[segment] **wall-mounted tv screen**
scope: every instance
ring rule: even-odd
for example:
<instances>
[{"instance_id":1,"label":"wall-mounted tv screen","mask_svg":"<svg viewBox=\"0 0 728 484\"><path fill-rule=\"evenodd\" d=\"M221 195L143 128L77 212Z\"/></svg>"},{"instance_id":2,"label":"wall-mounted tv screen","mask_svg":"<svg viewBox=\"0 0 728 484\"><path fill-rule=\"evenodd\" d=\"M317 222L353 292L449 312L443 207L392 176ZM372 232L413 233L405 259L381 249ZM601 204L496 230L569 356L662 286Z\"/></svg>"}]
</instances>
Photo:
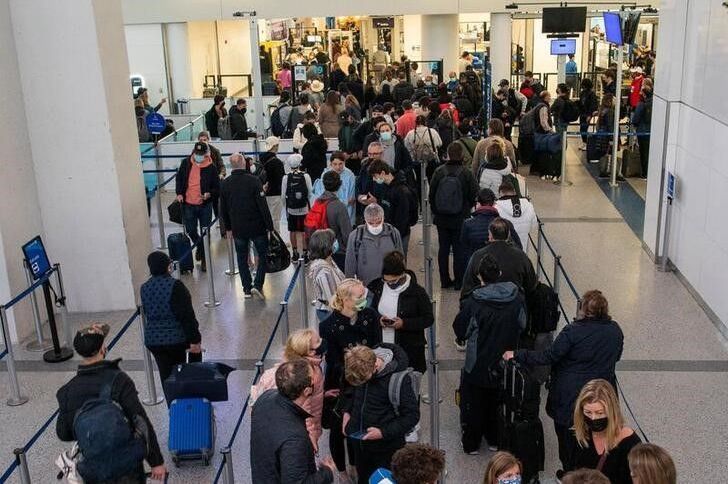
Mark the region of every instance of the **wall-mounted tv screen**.
<instances>
[{"instance_id":1,"label":"wall-mounted tv screen","mask_svg":"<svg viewBox=\"0 0 728 484\"><path fill-rule=\"evenodd\" d=\"M545 7L543 10L542 33L567 33L584 32L586 29L586 7Z\"/></svg>"},{"instance_id":2,"label":"wall-mounted tv screen","mask_svg":"<svg viewBox=\"0 0 728 484\"><path fill-rule=\"evenodd\" d=\"M619 12L604 12L603 16L605 27L606 40L615 45L622 45L622 33L621 20Z\"/></svg>"},{"instance_id":3,"label":"wall-mounted tv screen","mask_svg":"<svg viewBox=\"0 0 728 484\"><path fill-rule=\"evenodd\" d=\"M552 39L551 42L551 55L572 55L576 53L576 39Z\"/></svg>"}]
</instances>

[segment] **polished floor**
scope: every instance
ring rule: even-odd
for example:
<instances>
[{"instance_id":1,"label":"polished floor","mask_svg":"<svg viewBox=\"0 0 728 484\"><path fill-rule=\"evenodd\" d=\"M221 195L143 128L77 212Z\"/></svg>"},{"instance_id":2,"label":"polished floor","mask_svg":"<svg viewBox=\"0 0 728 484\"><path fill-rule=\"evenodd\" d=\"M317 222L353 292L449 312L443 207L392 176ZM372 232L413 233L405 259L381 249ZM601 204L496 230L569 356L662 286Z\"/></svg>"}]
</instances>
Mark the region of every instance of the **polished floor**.
<instances>
[{"instance_id":1,"label":"polished floor","mask_svg":"<svg viewBox=\"0 0 728 484\"><path fill-rule=\"evenodd\" d=\"M580 159L582 153L570 148L567 178L574 184L567 187L528 177L529 191L550 242L579 292L594 288L604 291L610 302L610 312L625 331L625 349L618 376L633 412L650 440L668 449L677 463L680 482L725 483L725 457L728 453L728 413L724 412L728 392L728 343L674 274L658 272L642 248L634 223L642 214L625 213L639 205L633 197L644 198L644 181L632 180L615 190L601 186ZM259 359L280 310L280 301L294 269L268 276L265 286L267 301L243 300L239 279L222 273L227 267L227 242L213 235L214 279L219 307L206 308L208 275L196 273L182 277L192 292L201 326L206 360L223 360L239 369L229 377L230 401L215 405L218 450L228 444ZM436 289L438 342L440 365L440 444L447 453L449 483L480 483L489 455L487 450L476 456L463 455L459 445L458 412L453 399L463 356L453 346L451 324L457 308L457 293ZM0 441L0 473L12 462L12 449L24 445L55 410L55 390L73 374L77 360L53 365L43 363L39 354L19 349L18 364L20 385L31 401L21 407L0 406L2 433ZM65 444L58 442L51 426L28 452L32 482L56 483L53 461ZM147 395L138 327L135 323L111 352L110 358L123 357L122 367L134 378L142 398ZM236 483L249 483L249 414L232 448ZM220 458L218 453L210 467L187 466L179 469L169 465L171 483L212 482ZM112 324L112 335L122 327L132 310L100 314L72 314L70 319L74 327L98 319ZM552 421L542 414L546 433L547 461L542 481L549 482L558 467ZM164 449L168 426L166 405L146 407ZM410 266L417 272L423 265L420 226L411 239ZM299 287L295 288L290 301L290 328L301 327ZM574 315L574 301L563 279L561 297L567 314ZM421 440L429 441L429 407L423 403ZM281 353L280 337L274 338L269 365ZM547 251L543 260L548 276L552 277L553 259ZM7 389L7 374L1 364L0 388ZM166 233L180 229L167 223ZM624 192L631 192L629 203L624 201ZM8 482L20 482L16 472ZM153 223L152 234L157 238L157 228ZM435 288L439 287L435 269Z\"/></svg>"}]
</instances>

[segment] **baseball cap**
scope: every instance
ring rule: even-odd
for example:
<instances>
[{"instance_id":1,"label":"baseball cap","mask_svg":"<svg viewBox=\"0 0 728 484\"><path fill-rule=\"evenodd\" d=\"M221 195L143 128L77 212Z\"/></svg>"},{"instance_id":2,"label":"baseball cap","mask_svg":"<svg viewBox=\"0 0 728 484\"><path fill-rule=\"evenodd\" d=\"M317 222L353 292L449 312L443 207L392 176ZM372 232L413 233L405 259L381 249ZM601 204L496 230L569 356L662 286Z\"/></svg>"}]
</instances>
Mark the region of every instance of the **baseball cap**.
<instances>
[{"instance_id":1,"label":"baseball cap","mask_svg":"<svg viewBox=\"0 0 728 484\"><path fill-rule=\"evenodd\" d=\"M197 142L194 146L193 153L196 154L203 155L208 153L208 147L206 143L201 142Z\"/></svg>"},{"instance_id":2,"label":"baseball cap","mask_svg":"<svg viewBox=\"0 0 728 484\"><path fill-rule=\"evenodd\" d=\"M74 338L73 344L76 352L83 357L87 358L95 355L101 350L105 338L109 333L109 324L94 323L89 326L78 331Z\"/></svg>"},{"instance_id":3,"label":"baseball cap","mask_svg":"<svg viewBox=\"0 0 728 484\"><path fill-rule=\"evenodd\" d=\"M265 140L267 148L269 149L280 144L280 140L278 137L274 136L270 136Z\"/></svg>"},{"instance_id":4,"label":"baseball cap","mask_svg":"<svg viewBox=\"0 0 728 484\"><path fill-rule=\"evenodd\" d=\"M301 163L303 158L300 154L295 153L290 155L287 159L288 165L292 168L297 168L299 167Z\"/></svg>"}]
</instances>

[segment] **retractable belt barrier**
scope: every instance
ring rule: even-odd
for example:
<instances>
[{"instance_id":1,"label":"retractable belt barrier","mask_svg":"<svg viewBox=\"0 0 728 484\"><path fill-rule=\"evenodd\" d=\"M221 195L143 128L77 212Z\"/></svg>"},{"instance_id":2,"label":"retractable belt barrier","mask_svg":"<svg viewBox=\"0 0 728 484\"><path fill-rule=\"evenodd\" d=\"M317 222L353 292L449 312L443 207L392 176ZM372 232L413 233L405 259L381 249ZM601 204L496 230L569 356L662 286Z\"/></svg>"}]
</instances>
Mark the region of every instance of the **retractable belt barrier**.
<instances>
[{"instance_id":1,"label":"retractable belt barrier","mask_svg":"<svg viewBox=\"0 0 728 484\"><path fill-rule=\"evenodd\" d=\"M563 306L560 295L560 282L562 278L566 283L575 299L577 313L581 302L580 295L564 267L561 261L561 256L557 254L547 237L543 229L544 223L538 220L538 229L537 240L535 243L531 235L529 235L529 243L536 249L538 270L537 275L543 275L549 286L553 288L558 297L559 307L564 320L567 325L571 323ZM628 400L617 378L617 389L626 407L642 437L645 442L651 442L642 428L630 405ZM554 260L553 273L553 278L549 278L543 263L542 250L544 242ZM574 319L577 319L578 314L575 314Z\"/></svg>"}]
</instances>

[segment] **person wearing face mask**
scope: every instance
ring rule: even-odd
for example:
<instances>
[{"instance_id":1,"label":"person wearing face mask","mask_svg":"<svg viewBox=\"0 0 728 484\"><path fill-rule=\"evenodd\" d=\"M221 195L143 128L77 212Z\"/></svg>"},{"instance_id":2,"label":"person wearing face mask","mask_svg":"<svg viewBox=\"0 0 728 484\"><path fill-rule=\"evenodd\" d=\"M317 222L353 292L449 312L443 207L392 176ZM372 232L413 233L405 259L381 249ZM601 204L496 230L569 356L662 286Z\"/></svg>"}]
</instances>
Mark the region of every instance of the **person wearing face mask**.
<instances>
[{"instance_id":1,"label":"person wearing face mask","mask_svg":"<svg viewBox=\"0 0 728 484\"><path fill-rule=\"evenodd\" d=\"M508 452L502 451L495 453L490 459L486 468L483 484L521 484L522 463L517 458Z\"/></svg>"},{"instance_id":2,"label":"person wearing face mask","mask_svg":"<svg viewBox=\"0 0 728 484\"><path fill-rule=\"evenodd\" d=\"M283 349L282 362L265 371L261 376L257 384L253 385L250 392L251 398L250 404L253 408L258 397L267 391L276 388L276 382L275 377L278 367L283 363L300 359L307 361L311 366L313 391L303 402L301 406L310 416L306 418L306 427L315 452L319 453L319 440L322 434L321 418L324 398L324 382L321 364L326 351L326 342L321 338L315 329L308 328L298 330L290 334Z\"/></svg>"},{"instance_id":3,"label":"person wearing face mask","mask_svg":"<svg viewBox=\"0 0 728 484\"><path fill-rule=\"evenodd\" d=\"M346 472L345 452L344 445L345 440L342 431L342 409L351 395L352 389L344 378L344 356L346 351L358 345L375 346L382 342L382 335L378 313L368 303L367 290L361 281L349 278L339 283L329 305L332 311L331 315L319 324L319 333L326 342L324 390L325 394L323 416L323 427L330 429L330 451L339 472Z\"/></svg>"},{"instance_id":4,"label":"person wearing face mask","mask_svg":"<svg viewBox=\"0 0 728 484\"><path fill-rule=\"evenodd\" d=\"M402 138L392 131L392 127L386 122L378 125L379 142L381 143L382 151L381 159L396 171L406 170L412 165L412 159L409 152L406 148Z\"/></svg>"},{"instance_id":5,"label":"person wearing face mask","mask_svg":"<svg viewBox=\"0 0 728 484\"><path fill-rule=\"evenodd\" d=\"M201 361L201 336L190 294L183 282L171 276L172 262L167 253L156 251L149 254L147 261L151 277L140 287L140 297L145 316L144 343L154 357L158 368L160 380L162 384L171 374L176 365L186 363L186 350L190 352L190 362ZM166 397L167 405L172 402Z\"/></svg>"},{"instance_id":6,"label":"person wearing face mask","mask_svg":"<svg viewBox=\"0 0 728 484\"><path fill-rule=\"evenodd\" d=\"M211 159L207 143L197 142L190 157L183 159L179 167L175 181L176 187L177 201L183 204L183 215L185 228L192 241L197 244L195 257L201 264L201 271L206 272L206 261L204 255L204 246L202 241L201 234L212 222L212 202L219 196L220 182L218 171ZM198 234L198 224L200 229Z\"/></svg>"},{"instance_id":7,"label":"person wearing face mask","mask_svg":"<svg viewBox=\"0 0 728 484\"><path fill-rule=\"evenodd\" d=\"M358 226L349 236L347 247L344 271L347 277L356 277L366 284L381 276L384 256L395 250L403 252L402 240L399 231L394 227L384 221L384 209L376 203L368 205L364 211L365 224Z\"/></svg>"},{"instance_id":8,"label":"person wearing face mask","mask_svg":"<svg viewBox=\"0 0 728 484\"><path fill-rule=\"evenodd\" d=\"M395 173L393 169L383 161L376 161L369 165L369 174L375 184L386 187L381 198L380 203L384 209L385 221L390 224L399 231L402 241L405 257L407 256L411 228L410 224L412 220L416 220L417 202L415 196L406 184L404 173Z\"/></svg>"},{"instance_id":9,"label":"person wearing face mask","mask_svg":"<svg viewBox=\"0 0 728 484\"><path fill-rule=\"evenodd\" d=\"M230 126L233 140L248 140L248 126L246 118L247 106L246 100L241 98L237 100L236 105L230 108L229 114L230 118Z\"/></svg>"},{"instance_id":10,"label":"person wearing face mask","mask_svg":"<svg viewBox=\"0 0 728 484\"><path fill-rule=\"evenodd\" d=\"M311 415L304 409L316 392L316 376L308 356L295 358L281 363L274 374L276 390L268 390L257 398L251 412L250 445L251 482L260 483L282 483L305 482L315 484L329 484L334 482L335 465L330 457L322 458L317 466L315 449L307 429L307 420Z\"/></svg>"},{"instance_id":11,"label":"person wearing face mask","mask_svg":"<svg viewBox=\"0 0 728 484\"><path fill-rule=\"evenodd\" d=\"M453 71L452 70L449 74L448 79L446 84L447 90L449 93L453 94L458 86L459 84L458 80L457 73Z\"/></svg>"},{"instance_id":12,"label":"person wearing face mask","mask_svg":"<svg viewBox=\"0 0 728 484\"><path fill-rule=\"evenodd\" d=\"M329 317L332 311L328 304L336 291L338 286L346 277L333 259L334 245L337 241L333 229L321 229L314 231L309 240L309 253L310 261L308 269L308 275L313 284L313 299L317 317L320 322Z\"/></svg>"},{"instance_id":13,"label":"person wearing face mask","mask_svg":"<svg viewBox=\"0 0 728 484\"><path fill-rule=\"evenodd\" d=\"M614 484L633 484L628 457L630 450L642 442L634 430L625 425L625 420L622 414L620 404L613 384L603 379L594 379L585 384L577 398L574 410L574 431L578 445L574 454L574 467L594 469L601 472Z\"/></svg>"},{"instance_id":14,"label":"person wearing face mask","mask_svg":"<svg viewBox=\"0 0 728 484\"><path fill-rule=\"evenodd\" d=\"M335 172L338 176L341 184L335 192L337 197L344 205L349 216L350 224L354 222L356 199L356 178L352 170L346 167L345 162L346 155L341 151L336 151L332 153L328 168L323 172L322 177L314 182L313 191L314 199L322 196L325 191L324 178L329 171ZM344 236L348 236L348 231Z\"/></svg>"},{"instance_id":15,"label":"person wearing face mask","mask_svg":"<svg viewBox=\"0 0 728 484\"><path fill-rule=\"evenodd\" d=\"M59 439L66 442L78 440L74 428L77 415L87 401L97 399L105 387L109 387L111 399L121 408L128 422L137 422L140 418L146 428L145 436L146 442L141 445L147 449L144 459L151 467L151 479L160 481L164 480L166 473L163 456L153 427L140 401L133 380L118 367L122 359L105 360L108 350L104 342L110 331L108 324L94 323L76 332L73 342L74 350L83 358L78 368L77 374L57 391L56 396L59 408L56 424L56 433ZM141 459L137 462L129 461L130 471L125 475L116 477L121 482L145 482L143 464ZM130 455L137 450L135 442L129 442L129 448L119 449L115 464L118 469L118 456ZM93 482L92 476L85 474L79 465L79 472L86 482ZM90 471L94 471L92 462L87 462Z\"/></svg>"},{"instance_id":16,"label":"person wearing face mask","mask_svg":"<svg viewBox=\"0 0 728 484\"><path fill-rule=\"evenodd\" d=\"M541 351L521 350L504 352L504 359L508 360L514 358L518 363L529 366L551 365L551 376L548 396L546 404L546 412L553 420L559 446L559 458L563 467L562 472L574 469L574 455L577 444L573 431L576 400L583 386L592 379L604 379L616 387L615 367L622 355L624 336L619 324L611 318L607 300L599 290L590 290L583 295L579 307L577 320L567 326L558 334L550 347Z\"/></svg>"},{"instance_id":17,"label":"person wearing face mask","mask_svg":"<svg viewBox=\"0 0 728 484\"><path fill-rule=\"evenodd\" d=\"M224 117L225 111L225 97L219 94L214 96L213 104L209 110L205 114L205 124L207 130L213 138L219 138L218 125L218 120L222 117Z\"/></svg>"}]
</instances>

